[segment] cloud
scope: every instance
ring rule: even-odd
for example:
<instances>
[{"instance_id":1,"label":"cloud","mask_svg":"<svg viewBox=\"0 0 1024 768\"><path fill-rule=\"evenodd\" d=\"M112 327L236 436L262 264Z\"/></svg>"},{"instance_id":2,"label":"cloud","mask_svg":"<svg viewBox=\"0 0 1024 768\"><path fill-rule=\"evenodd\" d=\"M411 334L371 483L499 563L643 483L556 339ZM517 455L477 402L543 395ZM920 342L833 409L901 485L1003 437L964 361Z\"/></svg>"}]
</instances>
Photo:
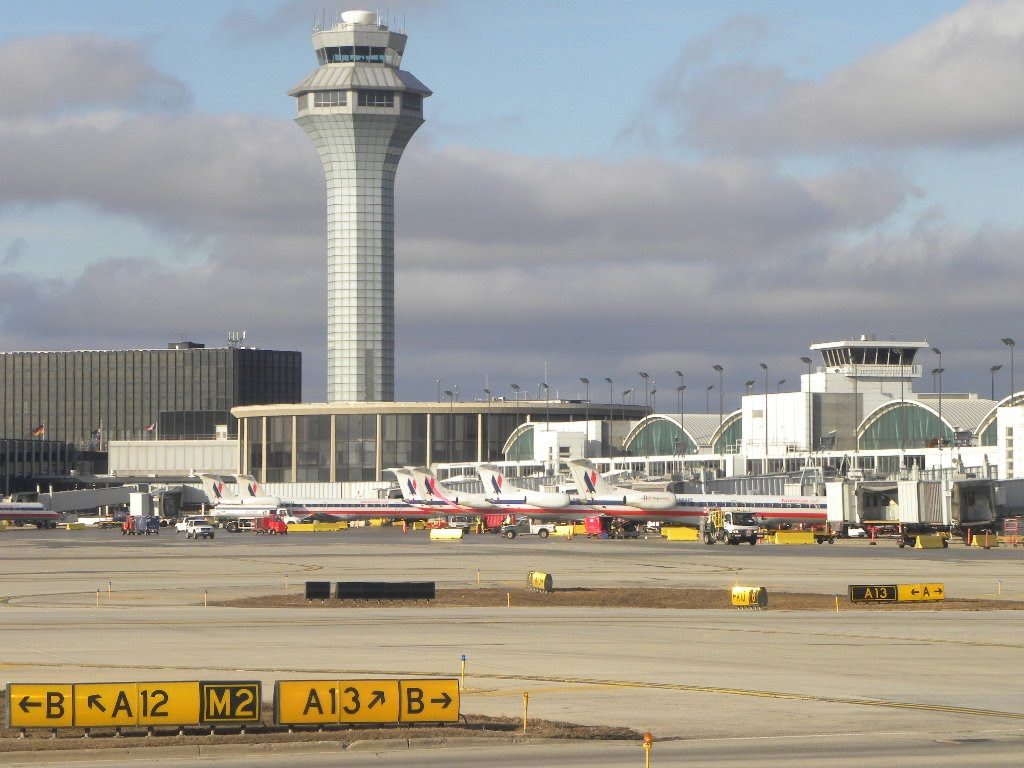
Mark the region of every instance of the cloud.
<instances>
[{"instance_id":1,"label":"cloud","mask_svg":"<svg viewBox=\"0 0 1024 768\"><path fill-rule=\"evenodd\" d=\"M235 45L247 45L271 38L279 37L282 33L299 29L312 30L313 26L325 22L329 26L340 13L328 8L322 0L288 0L279 4L262 14L254 11L245 4L239 3L228 12L218 25L221 35ZM446 5L445 0L406 0L389 6L381 15L387 23L390 17L392 27L401 27L394 21L402 19L406 11L420 14Z\"/></svg>"},{"instance_id":2,"label":"cloud","mask_svg":"<svg viewBox=\"0 0 1024 768\"><path fill-rule=\"evenodd\" d=\"M440 152L413 151L400 172L401 190L412 202L399 216L400 231L420 242L412 257L450 267L474 269L482 262L472 249L485 246L495 259L516 257L519 264L550 261L620 262L624 259L654 261L694 261L712 259L735 263L792 248L807 239L875 224L894 214L914 190L903 177L883 169L849 170L821 177L792 177L753 163L715 161L685 166L650 157L618 162L582 159L530 158L454 147Z\"/></svg>"},{"instance_id":3,"label":"cloud","mask_svg":"<svg viewBox=\"0 0 1024 768\"><path fill-rule=\"evenodd\" d=\"M1024 89L1019 88L1019 74L1024 68L1024 5L1014 0L978 0L944 16L897 43L875 50L819 81L797 80L772 67L743 60L718 64L687 52L664 88L682 140L710 149L742 152L823 151L854 146L890 148L961 145L976 146L1019 140L1024 134Z\"/></svg>"},{"instance_id":4,"label":"cloud","mask_svg":"<svg viewBox=\"0 0 1024 768\"><path fill-rule=\"evenodd\" d=\"M11 267L17 264L26 250L26 240L22 237L18 237L8 244L0 261L0 268L4 268Z\"/></svg>"},{"instance_id":5,"label":"cloud","mask_svg":"<svg viewBox=\"0 0 1024 768\"><path fill-rule=\"evenodd\" d=\"M4 72L4 93L0 103L0 117L16 117L59 114L86 108L93 110L110 107L126 107L135 110L176 110L191 104L191 93L182 82L158 71L147 61L144 44L95 36L51 35L47 37L6 41L0 45L0 72Z\"/></svg>"},{"instance_id":6,"label":"cloud","mask_svg":"<svg viewBox=\"0 0 1024 768\"><path fill-rule=\"evenodd\" d=\"M455 146L435 151L417 136L407 151L397 175L398 396L430 399L436 377L470 390L490 375L494 392L514 381L527 387L541 379L546 362L554 389L575 395L580 375L624 381L647 369L659 380L692 369L696 391L714 363L725 365L729 382L753 377L760 359L794 382L809 343L866 332L935 337L949 359L951 388L958 363L976 365L980 337L1006 324L1024 268L1009 256L1024 248L1024 235L1018 230L959 230L934 206L905 226L910 201L922 194L905 176L883 164L842 165L826 173L785 172L760 162L716 156L684 163L653 156L620 160L541 158ZM184 332L199 342L220 343L230 329L246 329L251 344L303 351L307 399L325 397L326 320L324 179L316 154L303 132L290 121L186 111L158 114L112 101L107 90L69 115L0 117L0 206L45 206L71 201L141 222L184 248L200 244L204 259L166 263L126 247L112 230L110 251L83 256L81 268L56 281L32 277L16 230L0 266L0 348L160 347Z\"/></svg>"}]
</instances>

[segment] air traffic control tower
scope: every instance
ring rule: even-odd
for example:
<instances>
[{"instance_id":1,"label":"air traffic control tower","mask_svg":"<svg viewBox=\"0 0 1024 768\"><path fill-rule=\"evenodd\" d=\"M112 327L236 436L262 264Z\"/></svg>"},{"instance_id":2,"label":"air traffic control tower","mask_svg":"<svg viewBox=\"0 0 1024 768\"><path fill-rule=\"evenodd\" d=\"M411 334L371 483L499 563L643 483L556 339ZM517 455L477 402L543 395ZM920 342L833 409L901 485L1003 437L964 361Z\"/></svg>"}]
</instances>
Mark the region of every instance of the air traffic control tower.
<instances>
[{"instance_id":1,"label":"air traffic control tower","mask_svg":"<svg viewBox=\"0 0 1024 768\"><path fill-rule=\"evenodd\" d=\"M328 401L394 401L394 179L403 150L423 120L423 99L432 92L415 77L399 68L408 37L390 30L373 11L346 11L333 26L317 25L312 38L319 66L288 93L297 98L298 124L306 131L320 155L327 183Z\"/></svg>"}]
</instances>

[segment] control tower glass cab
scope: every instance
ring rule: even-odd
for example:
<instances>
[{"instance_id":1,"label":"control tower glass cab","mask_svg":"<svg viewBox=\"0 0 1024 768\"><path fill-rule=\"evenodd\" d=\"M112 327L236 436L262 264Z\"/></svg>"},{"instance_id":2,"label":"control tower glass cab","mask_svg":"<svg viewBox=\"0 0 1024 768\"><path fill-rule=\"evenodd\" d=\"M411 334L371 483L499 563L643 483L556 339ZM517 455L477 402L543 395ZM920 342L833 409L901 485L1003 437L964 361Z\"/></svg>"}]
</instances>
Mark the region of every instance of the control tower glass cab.
<instances>
[{"instance_id":1,"label":"control tower glass cab","mask_svg":"<svg viewBox=\"0 0 1024 768\"><path fill-rule=\"evenodd\" d=\"M394 401L394 186L398 163L409 140L423 122L423 100L432 92L411 74L400 69L407 36L390 30L373 11L346 11L335 24L315 27L312 41L319 66L288 93L297 100L297 123L305 130L321 158L326 180L327 210L328 372L328 401Z\"/></svg>"},{"instance_id":2,"label":"control tower glass cab","mask_svg":"<svg viewBox=\"0 0 1024 768\"><path fill-rule=\"evenodd\" d=\"M863 336L859 339L813 344L809 349L821 352L825 374L837 375L861 381L909 381L922 377L922 365L914 364L917 351L930 348L927 341L913 341L877 340Z\"/></svg>"}]
</instances>

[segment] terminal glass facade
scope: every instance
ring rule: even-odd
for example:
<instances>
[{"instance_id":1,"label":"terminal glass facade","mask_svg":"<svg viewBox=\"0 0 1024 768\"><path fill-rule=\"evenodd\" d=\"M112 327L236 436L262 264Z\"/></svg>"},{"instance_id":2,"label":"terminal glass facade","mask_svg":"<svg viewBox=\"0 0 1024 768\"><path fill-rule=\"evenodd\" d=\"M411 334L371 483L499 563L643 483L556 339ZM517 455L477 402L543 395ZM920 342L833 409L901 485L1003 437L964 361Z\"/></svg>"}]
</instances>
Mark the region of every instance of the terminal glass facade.
<instances>
[{"instance_id":1,"label":"terminal glass facade","mask_svg":"<svg viewBox=\"0 0 1024 768\"><path fill-rule=\"evenodd\" d=\"M732 453L736 453L736 446L740 445L743 438L742 419L740 415L736 415L724 423L721 435L716 439L712 448L712 452L717 454Z\"/></svg>"},{"instance_id":2,"label":"terminal glass facade","mask_svg":"<svg viewBox=\"0 0 1024 768\"><path fill-rule=\"evenodd\" d=\"M940 438L952 443L954 436L952 430L940 422L936 414L913 403L908 402L901 404L896 404L880 413L863 431L859 440L859 447L863 450L915 448L937 445Z\"/></svg>"},{"instance_id":3,"label":"terminal glass facade","mask_svg":"<svg viewBox=\"0 0 1024 768\"><path fill-rule=\"evenodd\" d=\"M691 454L697 452L697 447L690 437L684 433L678 424L668 419L655 419L650 421L635 434L633 440L624 448L628 454L634 456L663 456L685 454Z\"/></svg>"}]
</instances>

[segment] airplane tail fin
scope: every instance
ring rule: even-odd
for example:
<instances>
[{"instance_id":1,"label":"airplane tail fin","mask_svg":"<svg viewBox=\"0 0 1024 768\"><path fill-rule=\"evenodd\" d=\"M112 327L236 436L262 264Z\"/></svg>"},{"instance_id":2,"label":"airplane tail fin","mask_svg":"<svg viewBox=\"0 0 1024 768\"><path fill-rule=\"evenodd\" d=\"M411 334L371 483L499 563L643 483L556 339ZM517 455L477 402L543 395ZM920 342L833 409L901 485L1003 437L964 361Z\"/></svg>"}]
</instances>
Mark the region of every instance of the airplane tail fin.
<instances>
[{"instance_id":1,"label":"airplane tail fin","mask_svg":"<svg viewBox=\"0 0 1024 768\"><path fill-rule=\"evenodd\" d=\"M450 503L454 503L449 497L449 492L437 478L433 471L425 467L415 467L410 470L413 477L423 496L436 499Z\"/></svg>"},{"instance_id":2,"label":"airplane tail fin","mask_svg":"<svg viewBox=\"0 0 1024 768\"><path fill-rule=\"evenodd\" d=\"M199 477L204 491L210 504L216 505L224 501L232 500L237 498L234 492L230 490L219 476L210 474L200 474Z\"/></svg>"},{"instance_id":3,"label":"airplane tail fin","mask_svg":"<svg viewBox=\"0 0 1024 768\"><path fill-rule=\"evenodd\" d=\"M241 498L269 498L269 496L263 488L255 479L252 475L234 475L236 486L237 495Z\"/></svg>"},{"instance_id":4,"label":"airplane tail fin","mask_svg":"<svg viewBox=\"0 0 1024 768\"><path fill-rule=\"evenodd\" d=\"M505 478L503 473L499 468L492 465L484 464L477 466L476 470L484 486L484 495L487 497L500 497L507 492Z\"/></svg>"},{"instance_id":5,"label":"airplane tail fin","mask_svg":"<svg viewBox=\"0 0 1024 768\"><path fill-rule=\"evenodd\" d=\"M403 498L407 502L417 502L422 500L422 490L419 483L411 471L408 469L393 468L388 471L395 475L397 481Z\"/></svg>"},{"instance_id":6,"label":"airplane tail fin","mask_svg":"<svg viewBox=\"0 0 1024 768\"><path fill-rule=\"evenodd\" d=\"M568 467L576 485L578 494L584 496L614 495L619 491L604 479L589 460L574 460L568 462Z\"/></svg>"}]
</instances>

